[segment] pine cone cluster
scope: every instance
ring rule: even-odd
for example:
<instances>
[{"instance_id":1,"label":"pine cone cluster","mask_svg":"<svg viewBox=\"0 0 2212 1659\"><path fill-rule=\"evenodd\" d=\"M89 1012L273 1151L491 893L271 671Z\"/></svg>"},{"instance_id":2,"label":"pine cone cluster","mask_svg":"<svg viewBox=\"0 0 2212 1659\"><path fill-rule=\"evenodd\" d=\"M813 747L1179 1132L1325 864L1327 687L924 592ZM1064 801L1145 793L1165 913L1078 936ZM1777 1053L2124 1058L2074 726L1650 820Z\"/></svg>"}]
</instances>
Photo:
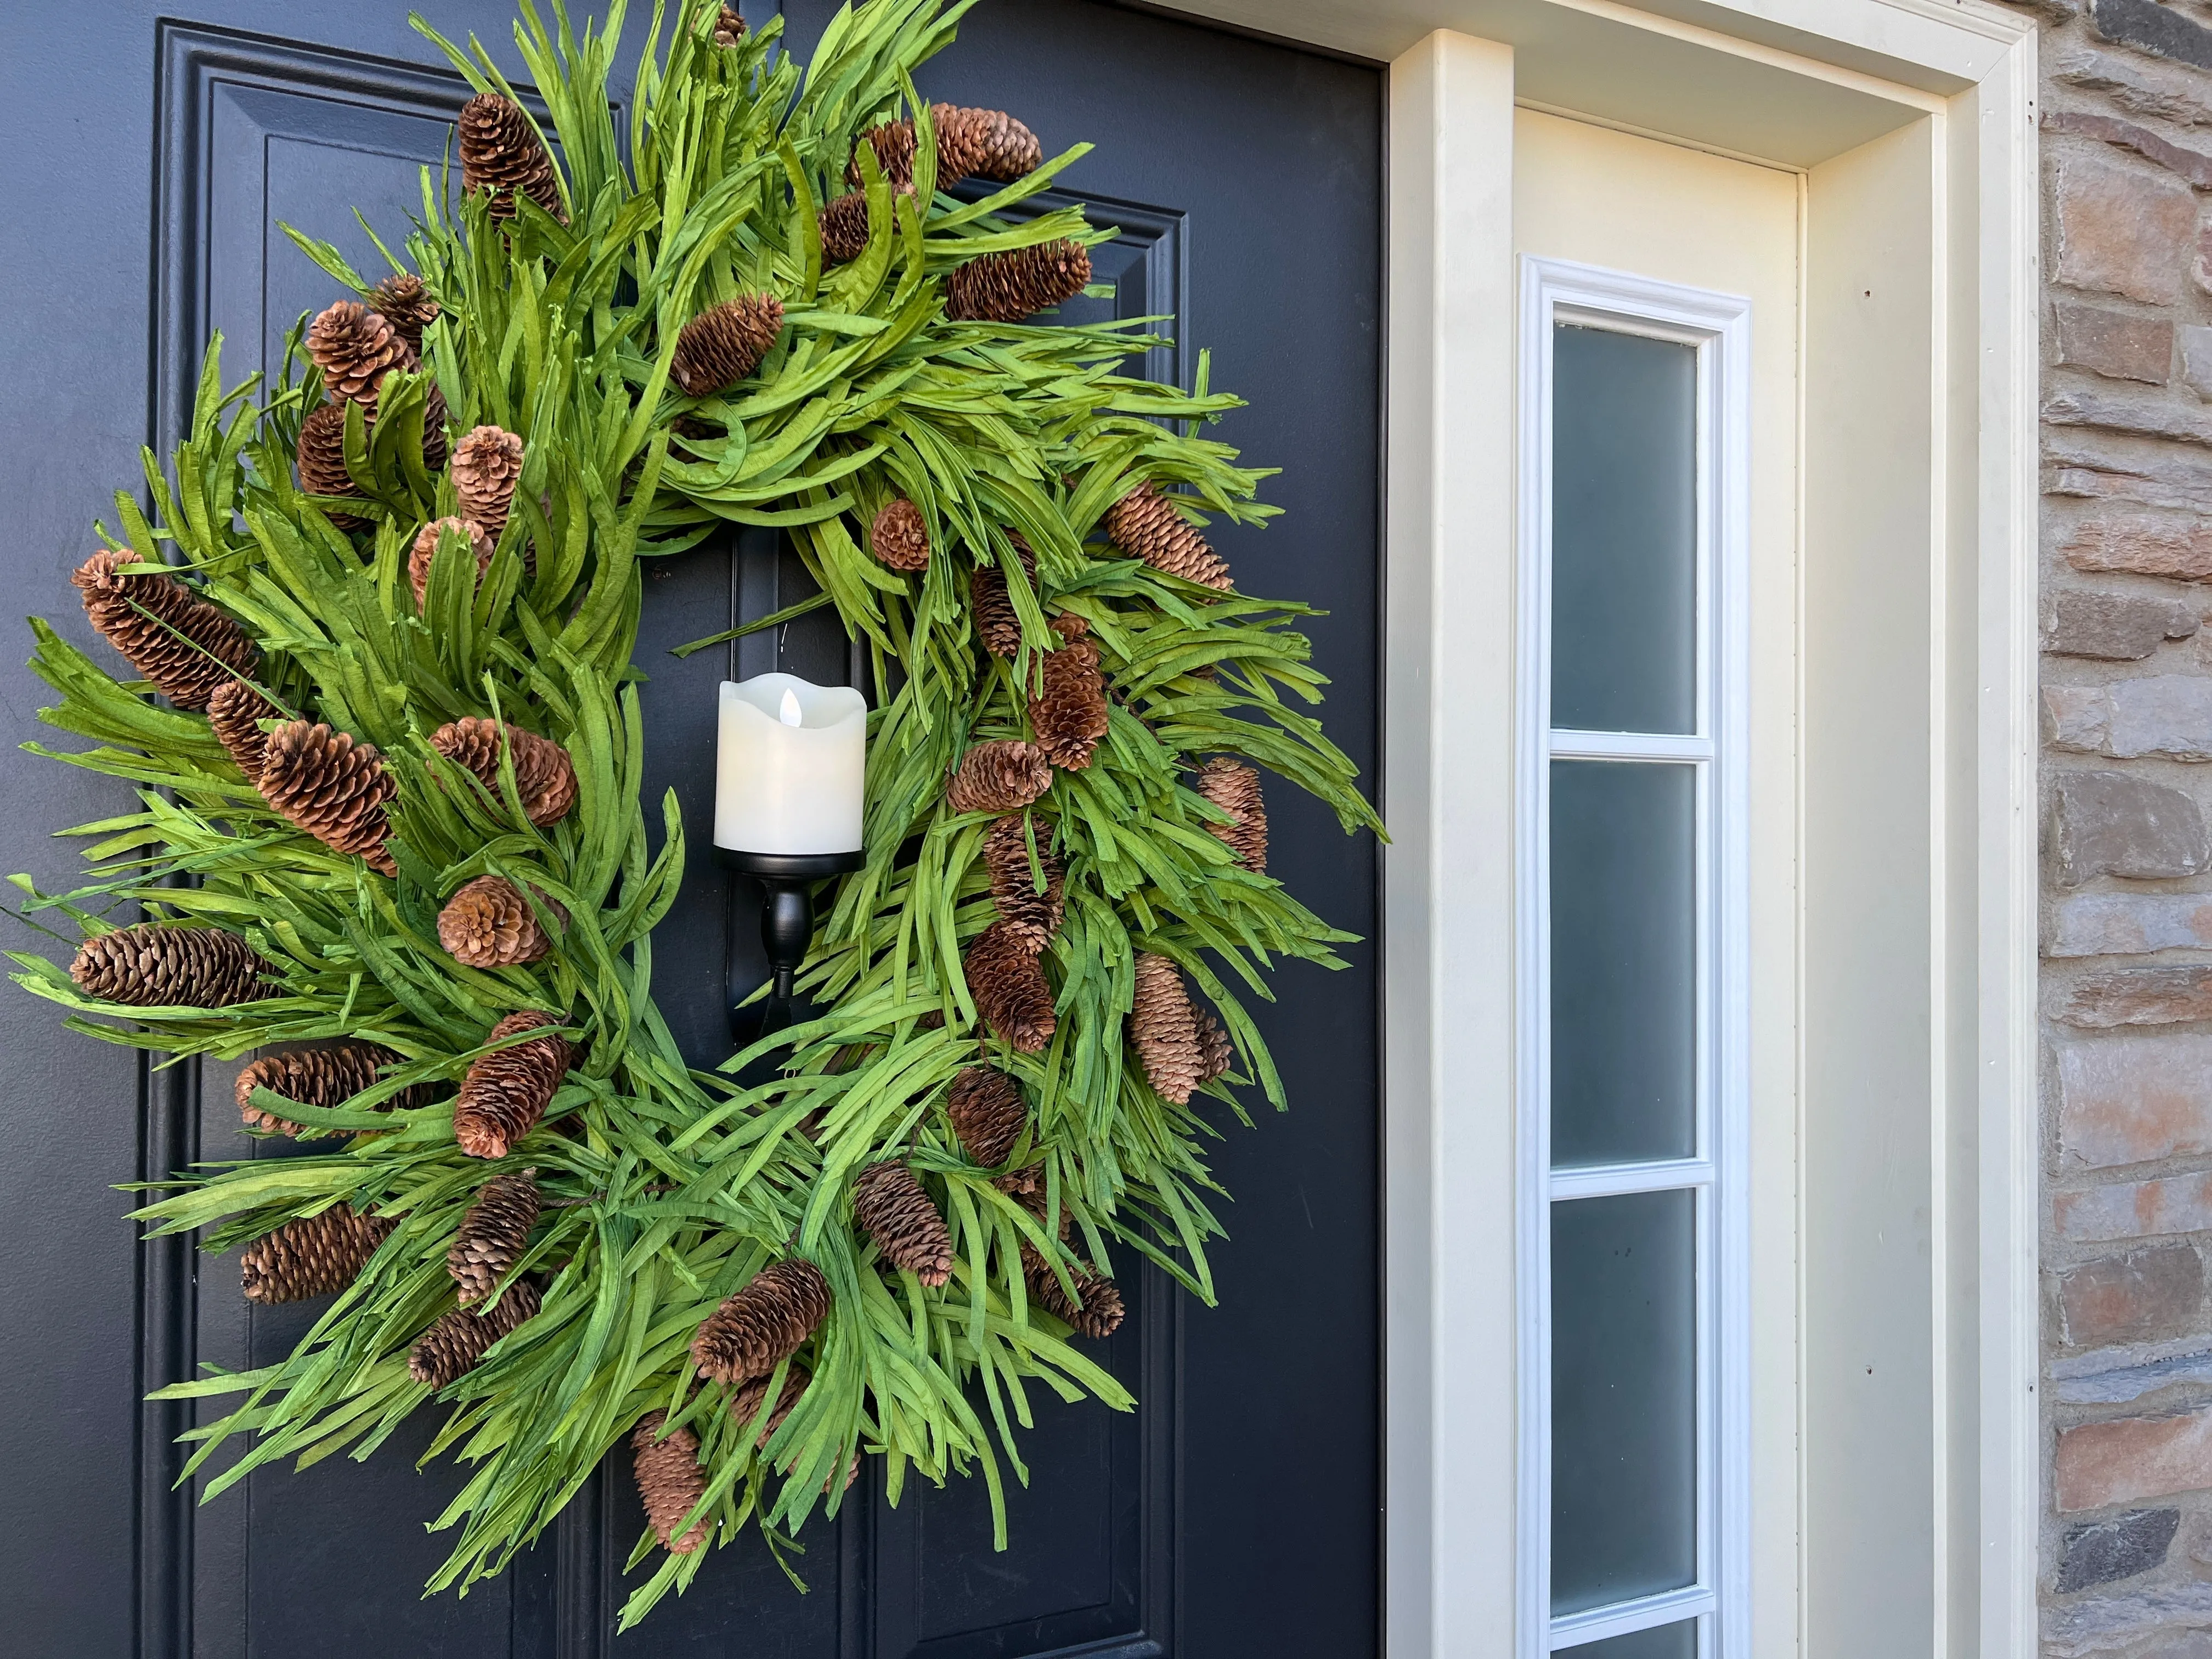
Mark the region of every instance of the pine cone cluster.
<instances>
[{"instance_id":1,"label":"pine cone cluster","mask_svg":"<svg viewBox=\"0 0 2212 1659\"><path fill-rule=\"evenodd\" d=\"M70 970L73 981L88 997L133 1006L224 1007L252 1001L277 993L262 981L275 971L239 936L223 930L148 921L87 939L76 951Z\"/></svg>"},{"instance_id":2,"label":"pine cone cluster","mask_svg":"<svg viewBox=\"0 0 2212 1659\"><path fill-rule=\"evenodd\" d=\"M1042 164L1042 147L1034 132L1006 112L937 104L930 106L938 158L937 187L942 191L970 176L1001 182L1015 182ZM918 146L915 125L911 118L878 125L866 134L886 179L899 191L913 190L914 162ZM848 163L847 185L857 189L863 181L857 159Z\"/></svg>"},{"instance_id":3,"label":"pine cone cluster","mask_svg":"<svg viewBox=\"0 0 2212 1659\"><path fill-rule=\"evenodd\" d=\"M204 711L215 690L252 671L258 658L254 643L235 622L173 577L163 574L118 574L120 568L140 562L135 551L106 550L92 556L72 574L72 583L82 590L85 611L94 628L161 693L180 709Z\"/></svg>"},{"instance_id":4,"label":"pine cone cluster","mask_svg":"<svg viewBox=\"0 0 2212 1659\"><path fill-rule=\"evenodd\" d=\"M1117 1286L1109 1277L1082 1266L1070 1271L1078 1299L1071 1299L1052 1267L1033 1247L1024 1243L1021 1251L1029 1297L1036 1304L1072 1327L1079 1334L1097 1340L1110 1336L1122 1323L1126 1310Z\"/></svg>"},{"instance_id":5,"label":"pine cone cluster","mask_svg":"<svg viewBox=\"0 0 2212 1659\"><path fill-rule=\"evenodd\" d=\"M395 1221L360 1214L342 1202L313 1216L290 1221L247 1246L241 1259L241 1285L246 1299L266 1306L338 1293L351 1284L375 1250L397 1227Z\"/></svg>"},{"instance_id":6,"label":"pine cone cluster","mask_svg":"<svg viewBox=\"0 0 2212 1659\"><path fill-rule=\"evenodd\" d=\"M1170 496L1164 495L1150 483L1140 483L1109 509L1105 519L1109 537L1118 550L1164 572L1218 591L1228 592L1233 585L1227 564L1194 527L1177 511Z\"/></svg>"},{"instance_id":7,"label":"pine cone cluster","mask_svg":"<svg viewBox=\"0 0 2212 1659\"><path fill-rule=\"evenodd\" d=\"M493 424L473 428L454 447L450 465L461 517L478 526L486 538L496 544L507 521L524 459L523 439Z\"/></svg>"},{"instance_id":8,"label":"pine cone cluster","mask_svg":"<svg viewBox=\"0 0 2212 1659\"><path fill-rule=\"evenodd\" d=\"M1053 768L1042 749L1033 744L1015 740L994 740L974 745L966 751L947 783L946 803L956 812L987 811L995 814L1018 811L1041 799L1052 785Z\"/></svg>"},{"instance_id":9,"label":"pine cone cluster","mask_svg":"<svg viewBox=\"0 0 2212 1659\"><path fill-rule=\"evenodd\" d=\"M1107 733L1111 713L1099 664L1099 649L1096 641L1079 636L1042 655L1039 666L1040 687L1028 704L1036 743L1054 765L1073 771L1087 768L1097 744Z\"/></svg>"},{"instance_id":10,"label":"pine cone cluster","mask_svg":"<svg viewBox=\"0 0 2212 1659\"><path fill-rule=\"evenodd\" d=\"M325 403L309 412L302 422L295 452L300 489L306 494L325 497L360 497L363 493L346 469L343 451L345 417L343 403ZM331 524L340 531L360 529L368 520L343 512L329 514Z\"/></svg>"},{"instance_id":11,"label":"pine cone cluster","mask_svg":"<svg viewBox=\"0 0 2212 1659\"><path fill-rule=\"evenodd\" d=\"M1081 295L1092 278L1091 262L1087 249L1073 240L1060 239L1032 246L981 256L953 270L946 283L946 316L952 321L1023 322L1040 311L1065 303Z\"/></svg>"},{"instance_id":12,"label":"pine cone cluster","mask_svg":"<svg viewBox=\"0 0 2212 1659\"><path fill-rule=\"evenodd\" d=\"M1244 869L1263 874L1267 867L1267 825L1260 775L1255 769L1224 757L1213 757L1201 769L1196 782L1197 792L1212 805L1232 815L1232 823L1206 824L1207 830L1227 847Z\"/></svg>"},{"instance_id":13,"label":"pine cone cluster","mask_svg":"<svg viewBox=\"0 0 2212 1659\"><path fill-rule=\"evenodd\" d=\"M521 728L487 718L467 717L438 728L429 740L439 754L477 776L495 799L501 799L500 763L502 738L511 756L519 797L531 823L546 829L567 815L576 800L578 783L572 759L564 746Z\"/></svg>"},{"instance_id":14,"label":"pine cone cluster","mask_svg":"<svg viewBox=\"0 0 2212 1659\"><path fill-rule=\"evenodd\" d=\"M1021 625L1002 569L995 567L978 567L970 577L971 605L976 633L988 652L1000 658L1011 659L1017 655L1021 643ZM1008 531L1007 534L1025 574L1032 596L1037 596L1037 561L1033 550L1018 532Z\"/></svg>"},{"instance_id":15,"label":"pine cone cluster","mask_svg":"<svg viewBox=\"0 0 2212 1659\"><path fill-rule=\"evenodd\" d=\"M713 39L715 46L726 49L733 49L740 44L747 33L747 27L743 17L734 7L726 3L721 8L713 30Z\"/></svg>"},{"instance_id":16,"label":"pine cone cluster","mask_svg":"<svg viewBox=\"0 0 2212 1659\"><path fill-rule=\"evenodd\" d=\"M1012 1154L1028 1121L1028 1112L1017 1080L1003 1070L981 1066L969 1067L957 1074L948 1090L945 1105L947 1117L963 1149L976 1164L990 1169L1002 1165Z\"/></svg>"},{"instance_id":17,"label":"pine cone cluster","mask_svg":"<svg viewBox=\"0 0 2212 1659\"><path fill-rule=\"evenodd\" d=\"M1053 994L1036 956L1000 922L994 922L971 942L963 959L966 982L979 1013L994 1034L1021 1053L1037 1053L1048 1045L1056 1027Z\"/></svg>"},{"instance_id":18,"label":"pine cone cluster","mask_svg":"<svg viewBox=\"0 0 2212 1659\"><path fill-rule=\"evenodd\" d=\"M267 745L267 734L261 730L260 721L281 719L282 712L248 682L233 678L215 688L209 696L207 713L211 728L249 782L258 785Z\"/></svg>"},{"instance_id":19,"label":"pine cone cluster","mask_svg":"<svg viewBox=\"0 0 2212 1659\"><path fill-rule=\"evenodd\" d=\"M787 1418L811 1380L809 1370L795 1364L787 1368L783 1386L756 1440L757 1446L764 1446ZM772 1372L750 1379L736 1389L731 1395L728 1407L732 1418L740 1424L749 1424L758 1415L767 1397Z\"/></svg>"},{"instance_id":20,"label":"pine cone cluster","mask_svg":"<svg viewBox=\"0 0 2212 1659\"><path fill-rule=\"evenodd\" d=\"M871 232L871 220L866 195L855 190L830 200L819 212L819 226L824 260L836 264L856 259L866 248Z\"/></svg>"},{"instance_id":21,"label":"pine cone cluster","mask_svg":"<svg viewBox=\"0 0 2212 1659\"><path fill-rule=\"evenodd\" d=\"M526 896L506 878L489 873L468 882L454 894L438 915L437 932L441 945L462 965L481 969L524 965L541 960L552 951L553 941L543 927ZM547 907L565 923L565 908L540 894Z\"/></svg>"},{"instance_id":22,"label":"pine cone cluster","mask_svg":"<svg viewBox=\"0 0 2212 1659\"><path fill-rule=\"evenodd\" d=\"M783 330L783 306L774 295L748 295L718 305L691 319L680 331L672 362L671 376L684 393L696 398L712 396L732 388L754 374Z\"/></svg>"},{"instance_id":23,"label":"pine cone cluster","mask_svg":"<svg viewBox=\"0 0 2212 1659\"><path fill-rule=\"evenodd\" d=\"M441 314L441 307L417 275L404 272L389 276L372 288L368 297L368 306L394 326L412 353L419 359L425 328Z\"/></svg>"},{"instance_id":24,"label":"pine cone cluster","mask_svg":"<svg viewBox=\"0 0 2212 1659\"><path fill-rule=\"evenodd\" d=\"M451 516L427 523L417 535L410 550L408 567L409 579L420 611L427 606L427 592L432 572L434 560L440 541L448 534L462 538L475 555L476 570L471 583L471 592L488 569L495 551L492 538L480 525L465 518Z\"/></svg>"},{"instance_id":25,"label":"pine cone cluster","mask_svg":"<svg viewBox=\"0 0 2212 1659\"><path fill-rule=\"evenodd\" d=\"M631 1435L634 1478L651 1528L663 1546L674 1554L690 1554L706 1542L712 1522L703 1518L678 1537L675 1532L706 1495L708 1474L698 1461L701 1445L697 1434L686 1425L662 1437L666 1413L657 1409L641 1419Z\"/></svg>"},{"instance_id":26,"label":"pine cone cluster","mask_svg":"<svg viewBox=\"0 0 2212 1659\"><path fill-rule=\"evenodd\" d=\"M398 792L375 748L327 725L303 720L287 721L269 735L258 786L264 799L298 829L342 854L363 857L372 868L394 877L398 869L386 847L391 830L386 806Z\"/></svg>"},{"instance_id":27,"label":"pine cone cluster","mask_svg":"<svg viewBox=\"0 0 2212 1659\"><path fill-rule=\"evenodd\" d=\"M574 1050L564 1036L547 1035L483 1055L471 1064L454 1103L454 1131L460 1150L468 1156L489 1159L502 1158L540 1121L572 1062ZM552 1013L525 1009L505 1016L494 1026L485 1041L496 1043L526 1031L559 1026L563 1022Z\"/></svg>"},{"instance_id":28,"label":"pine cone cluster","mask_svg":"<svg viewBox=\"0 0 2212 1659\"><path fill-rule=\"evenodd\" d=\"M1030 854L1030 840L1022 815L1013 813L999 819L987 834L982 848L994 906L1007 933L1032 952L1042 951L1060 928L1064 911L1064 867L1048 851L1049 823L1036 829L1037 863L1044 876L1045 891L1038 892Z\"/></svg>"},{"instance_id":29,"label":"pine cone cluster","mask_svg":"<svg viewBox=\"0 0 2212 1659\"><path fill-rule=\"evenodd\" d=\"M346 399L362 404L365 414L375 411L381 378L393 368L413 370L418 360L398 326L390 318L356 301L345 300L333 304L313 319L305 338L307 350L322 372L325 389L332 399Z\"/></svg>"},{"instance_id":30,"label":"pine cone cluster","mask_svg":"<svg viewBox=\"0 0 2212 1659\"><path fill-rule=\"evenodd\" d=\"M870 547L876 559L889 568L906 574L915 574L927 569L931 549L926 523L917 505L902 496L887 503L874 517L870 535Z\"/></svg>"},{"instance_id":31,"label":"pine cone cluster","mask_svg":"<svg viewBox=\"0 0 2212 1659\"><path fill-rule=\"evenodd\" d=\"M950 1233L941 1214L908 1166L896 1159L866 1165L855 1178L853 1194L855 1221L876 1244L883 1258L895 1267L913 1273L924 1286L941 1286L950 1279L954 1251Z\"/></svg>"},{"instance_id":32,"label":"pine cone cluster","mask_svg":"<svg viewBox=\"0 0 2212 1659\"><path fill-rule=\"evenodd\" d=\"M1158 1095L1177 1104L1187 1104L1197 1085L1209 1079L1208 1066L1212 1058L1200 1026L1199 1012L1190 999L1179 967L1168 957L1152 953L1139 953L1134 963L1135 987L1129 1031L1149 1082Z\"/></svg>"},{"instance_id":33,"label":"pine cone cluster","mask_svg":"<svg viewBox=\"0 0 2212 1659\"><path fill-rule=\"evenodd\" d=\"M401 1055L374 1043L351 1042L329 1048L295 1050L264 1056L243 1067L234 1083L234 1098L245 1127L295 1138L305 1132L301 1125L256 1106L252 1098L257 1089L264 1089L286 1099L323 1109L337 1108L377 1083L380 1069L404 1063ZM409 1109L422 1103L428 1091L417 1085L382 1103L381 1110Z\"/></svg>"},{"instance_id":34,"label":"pine cone cluster","mask_svg":"<svg viewBox=\"0 0 2212 1659\"><path fill-rule=\"evenodd\" d=\"M545 147L520 107L503 96L486 93L474 97L461 109L457 121L464 191L486 191L490 196L490 215L495 221L515 216L517 193L527 197L556 219L566 219L554 166Z\"/></svg>"},{"instance_id":35,"label":"pine cone cluster","mask_svg":"<svg viewBox=\"0 0 2212 1659\"><path fill-rule=\"evenodd\" d=\"M477 1365L493 1346L539 1312L542 1300L538 1289L526 1279L511 1285L499 1301L488 1306L457 1308L443 1315L422 1333L409 1352L409 1371L414 1380L443 1389Z\"/></svg>"},{"instance_id":36,"label":"pine cone cluster","mask_svg":"<svg viewBox=\"0 0 2212 1659\"><path fill-rule=\"evenodd\" d=\"M700 1325L690 1350L700 1372L711 1380L734 1384L766 1376L807 1340L830 1311L832 1295L827 1280L811 1262L795 1257L769 1264L722 1304Z\"/></svg>"},{"instance_id":37,"label":"pine cone cluster","mask_svg":"<svg viewBox=\"0 0 2212 1659\"><path fill-rule=\"evenodd\" d=\"M448 1249L447 1261L461 1306L467 1307L489 1298L523 1256L540 1213L541 1197L532 1169L496 1176L477 1190Z\"/></svg>"}]
</instances>

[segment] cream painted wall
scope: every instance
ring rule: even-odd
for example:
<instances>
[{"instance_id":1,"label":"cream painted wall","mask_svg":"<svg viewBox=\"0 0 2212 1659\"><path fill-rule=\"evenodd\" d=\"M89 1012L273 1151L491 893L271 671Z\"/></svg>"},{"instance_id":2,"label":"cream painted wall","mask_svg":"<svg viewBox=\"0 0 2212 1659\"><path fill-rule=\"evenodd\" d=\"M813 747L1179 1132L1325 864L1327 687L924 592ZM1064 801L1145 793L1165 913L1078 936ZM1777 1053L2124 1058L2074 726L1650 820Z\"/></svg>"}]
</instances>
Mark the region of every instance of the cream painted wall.
<instances>
[{"instance_id":1,"label":"cream painted wall","mask_svg":"<svg viewBox=\"0 0 2212 1659\"><path fill-rule=\"evenodd\" d=\"M1749 298L1753 304L1750 624L1751 1088L1751 1368L1753 1627L1747 1651L1765 1659L1796 1651L1798 1621L1798 1113L1797 744L1801 176L1523 108L1515 119L1513 227L1516 253L1562 258Z\"/></svg>"}]
</instances>

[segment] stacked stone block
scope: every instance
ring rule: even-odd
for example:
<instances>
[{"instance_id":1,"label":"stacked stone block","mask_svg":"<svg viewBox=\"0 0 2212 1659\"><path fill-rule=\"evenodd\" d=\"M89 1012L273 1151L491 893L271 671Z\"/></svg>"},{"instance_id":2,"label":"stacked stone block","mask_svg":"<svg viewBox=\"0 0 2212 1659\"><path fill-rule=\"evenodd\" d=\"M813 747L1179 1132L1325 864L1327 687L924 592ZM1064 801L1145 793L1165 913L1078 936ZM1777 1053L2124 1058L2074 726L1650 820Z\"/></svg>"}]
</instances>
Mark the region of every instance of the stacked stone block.
<instances>
[{"instance_id":1,"label":"stacked stone block","mask_svg":"<svg viewBox=\"0 0 2212 1659\"><path fill-rule=\"evenodd\" d=\"M2042 0L2044 230L2043 571L2045 776L2043 1030L2045 1494L2042 1647L2049 1659L2212 1659L2212 9L2153 0Z\"/></svg>"}]
</instances>

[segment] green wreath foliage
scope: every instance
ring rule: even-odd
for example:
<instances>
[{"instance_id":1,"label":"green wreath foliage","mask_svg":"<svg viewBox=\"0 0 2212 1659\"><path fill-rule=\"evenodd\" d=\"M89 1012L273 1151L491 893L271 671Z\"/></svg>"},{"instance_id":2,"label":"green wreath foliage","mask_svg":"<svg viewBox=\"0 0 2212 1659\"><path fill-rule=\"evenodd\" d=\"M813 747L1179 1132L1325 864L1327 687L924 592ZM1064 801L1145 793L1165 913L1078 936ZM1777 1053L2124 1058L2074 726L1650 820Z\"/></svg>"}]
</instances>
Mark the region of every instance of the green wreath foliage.
<instances>
[{"instance_id":1,"label":"green wreath foliage","mask_svg":"<svg viewBox=\"0 0 2212 1659\"><path fill-rule=\"evenodd\" d=\"M263 801L199 714L168 707L35 620L34 668L60 696L41 718L93 747L39 752L133 784L134 811L76 829L92 870L75 892L43 896L19 876L26 909L100 935L112 911L236 932L279 971L273 995L237 1007L126 1007L87 997L56 963L15 952L21 984L69 1010L72 1030L181 1060L343 1037L383 1044L404 1062L339 1108L268 1103L324 1139L293 1156L210 1163L178 1174L137 1217L221 1253L342 1203L398 1226L287 1358L176 1383L164 1398L243 1397L196 1438L187 1472L211 1498L265 1464L370 1454L434 1391L409 1376L409 1344L455 1304L446 1252L471 1197L502 1170L533 1167L550 1204L509 1279L539 1275L543 1308L437 1397L450 1410L431 1448L470 1465L434 1589L469 1587L531 1542L647 1412L699 1434L708 1487L695 1513L725 1545L750 1522L781 1551L815 1510L836 1510L855 1455L877 1455L893 1502L907 1480L981 1472L1004 1544L1002 1490L1036 1388L1128 1410L1133 1398L1024 1289L1024 1243L1055 1267L1141 1257L1211 1303L1207 1104L1249 1123L1232 1083L1283 1107L1284 1087L1245 1004L1280 957L1335 965L1343 934L1230 855L1188 775L1198 757L1237 756L1326 801L1348 831L1381 828L1312 713L1322 692L1295 603L1210 592L1116 553L1098 529L1105 510L1140 480L1233 523L1263 523L1258 471L1199 432L1239 400L1150 383L1130 372L1161 319L1098 326L949 321L943 279L978 255L1111 235L1074 207L1030 210L1087 144L975 201L939 191L915 69L951 40L965 3L874 0L837 15L804 73L780 46L780 21L719 46L713 0L655 5L623 148L607 94L624 6L582 32L524 0L514 39L557 147L562 215L524 198L507 221L427 170L405 259L441 304L415 372L388 373L373 425L349 416L344 459L363 500L303 495L289 465L303 417L325 395L295 328L278 384L224 386L213 341L185 441L145 463L146 505L122 492L106 545L186 580L260 643L258 684L277 706L376 744L395 781L392 879L301 833ZM871 714L864 868L840 883L799 981L820 1015L708 1073L689 1069L652 998L652 933L675 899L687 849L672 793L653 837L641 796L640 560L679 554L735 524L782 529L890 694ZM1087 769L1057 772L1029 828L1066 866L1065 924L1046 953L1058 1030L1044 1052L1013 1054L981 1025L962 971L962 950L994 917L980 848L989 818L951 810L944 781L972 743L1029 736L1024 691L1051 612L1087 622L1113 693L1110 729ZM799 1358L813 1380L765 1439L692 1364L693 1333L726 1297L788 1253L819 1267L834 1305ZM496 1162L459 1151L450 1097L498 1018L523 1008L560 1012L579 1056L540 1125ZM458 544L441 550L418 611L406 562L420 526L457 510L453 483L422 463L433 380L459 430L495 422L526 442L514 514L480 584ZM1219 1011L1237 1060L1186 1107L1154 1092L1125 1040L1136 952L1170 957ZM462 716L496 716L565 745L580 783L576 809L547 830L435 752L428 733ZM556 951L527 968L464 968L437 944L441 899L486 872L535 890L568 912ZM947 1083L983 1055L1020 1079L1031 1119L1009 1166L1036 1169L1067 1242L968 1158L944 1117ZM941 1289L887 1267L852 1220L852 1176L886 1156L908 1161L944 1212L957 1260ZM678 329L713 303L766 291L784 302L784 334L754 376L721 398L689 398L670 380ZM914 577L878 565L857 531L896 495L919 506L935 551ZM825 268L818 213L860 165L873 233L859 258ZM1012 661L983 652L970 615L970 571L1003 570L1024 641ZM923 125L912 194L896 193L859 134L905 113ZM701 1570L705 1552L665 1554L623 1610L624 1627ZM478 91L515 94L483 46L449 42L415 20ZM372 287L333 248L293 232L301 249L351 294ZM1012 532L1036 551L1036 587L1010 554Z\"/></svg>"}]
</instances>

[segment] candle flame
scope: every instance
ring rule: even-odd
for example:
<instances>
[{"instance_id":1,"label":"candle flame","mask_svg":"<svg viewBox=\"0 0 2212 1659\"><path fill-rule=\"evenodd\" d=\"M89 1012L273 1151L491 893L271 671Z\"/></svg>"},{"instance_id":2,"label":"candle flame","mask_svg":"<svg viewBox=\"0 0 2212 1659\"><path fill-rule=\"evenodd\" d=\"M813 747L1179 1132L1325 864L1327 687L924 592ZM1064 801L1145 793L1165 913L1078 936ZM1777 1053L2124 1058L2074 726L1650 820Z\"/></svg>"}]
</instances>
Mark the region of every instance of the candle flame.
<instances>
[{"instance_id":1,"label":"candle flame","mask_svg":"<svg viewBox=\"0 0 2212 1659\"><path fill-rule=\"evenodd\" d=\"M799 726L803 725L803 710L793 690L787 687L783 691L780 708L781 722L788 726Z\"/></svg>"}]
</instances>

